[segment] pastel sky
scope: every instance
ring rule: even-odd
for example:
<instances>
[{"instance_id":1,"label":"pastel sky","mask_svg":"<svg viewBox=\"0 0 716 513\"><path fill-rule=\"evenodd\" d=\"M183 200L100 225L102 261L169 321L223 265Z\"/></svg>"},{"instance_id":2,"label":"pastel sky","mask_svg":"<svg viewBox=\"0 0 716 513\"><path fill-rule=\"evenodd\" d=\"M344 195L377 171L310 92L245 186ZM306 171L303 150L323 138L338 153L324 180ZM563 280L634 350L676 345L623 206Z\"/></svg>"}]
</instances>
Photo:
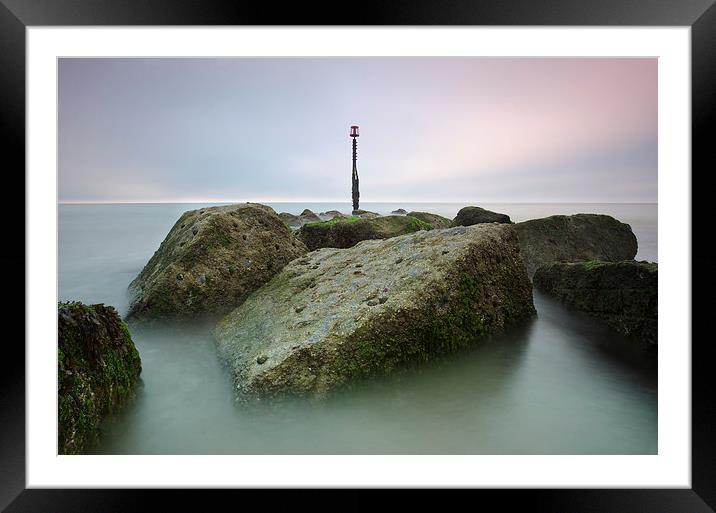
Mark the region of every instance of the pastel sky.
<instances>
[{"instance_id":1,"label":"pastel sky","mask_svg":"<svg viewBox=\"0 0 716 513\"><path fill-rule=\"evenodd\" d=\"M362 202L382 201L529 202L657 202L657 59L475 58L204 58L200 59L60 59L59 64L59 200L64 202L241 201L350 201L351 164L349 125L359 124L358 161Z\"/></svg>"}]
</instances>

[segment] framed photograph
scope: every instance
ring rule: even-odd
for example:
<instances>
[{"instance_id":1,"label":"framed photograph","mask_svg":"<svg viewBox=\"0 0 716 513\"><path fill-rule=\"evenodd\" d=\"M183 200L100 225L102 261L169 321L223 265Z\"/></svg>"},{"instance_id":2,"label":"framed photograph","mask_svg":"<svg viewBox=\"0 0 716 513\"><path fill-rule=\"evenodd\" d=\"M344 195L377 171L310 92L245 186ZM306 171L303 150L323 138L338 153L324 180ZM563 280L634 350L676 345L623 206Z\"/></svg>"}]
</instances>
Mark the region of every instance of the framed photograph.
<instances>
[{"instance_id":1,"label":"framed photograph","mask_svg":"<svg viewBox=\"0 0 716 513\"><path fill-rule=\"evenodd\" d=\"M26 198L23 223L7 222L20 250L6 257L12 289L25 291L24 349L15 343L5 358L15 363L3 375L2 506L12 511L136 510L139 501L175 499L180 509L198 508L215 493L248 495L253 488L271 488L276 500L296 501L297 491L277 494L275 489L460 488L509 506L539 503L548 511L713 511L716 506L715 404L707 379L713 348L695 328L711 301L697 296L714 282L705 250L696 251L692 235L707 218L695 209L709 189L693 182L711 158L705 131L715 106L716 7L708 0L667 4L636 0L598 6L580 2L445 3L355 5L354 19L314 5L272 9L249 2L170 3L0 0L3 148L25 175L7 188L12 198Z\"/></svg>"}]
</instances>

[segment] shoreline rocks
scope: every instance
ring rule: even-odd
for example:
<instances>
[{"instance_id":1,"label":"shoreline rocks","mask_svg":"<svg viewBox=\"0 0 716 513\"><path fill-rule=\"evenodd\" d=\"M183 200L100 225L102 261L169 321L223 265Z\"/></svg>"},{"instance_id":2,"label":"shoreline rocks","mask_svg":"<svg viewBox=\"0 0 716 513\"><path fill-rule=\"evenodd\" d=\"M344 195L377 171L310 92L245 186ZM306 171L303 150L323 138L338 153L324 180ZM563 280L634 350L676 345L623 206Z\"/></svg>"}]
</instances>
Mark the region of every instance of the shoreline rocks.
<instances>
[{"instance_id":1,"label":"shoreline rocks","mask_svg":"<svg viewBox=\"0 0 716 513\"><path fill-rule=\"evenodd\" d=\"M323 220L319 216L308 209L304 209L301 214L297 215L285 212L278 214L283 223L292 228L299 228L306 223L317 222Z\"/></svg>"},{"instance_id":2,"label":"shoreline rocks","mask_svg":"<svg viewBox=\"0 0 716 513\"><path fill-rule=\"evenodd\" d=\"M82 454L97 443L99 436L98 426L104 418L117 412L134 397L141 370L141 360L126 325L113 307L101 304L85 305L79 302L58 303L58 454Z\"/></svg>"},{"instance_id":3,"label":"shoreline rocks","mask_svg":"<svg viewBox=\"0 0 716 513\"><path fill-rule=\"evenodd\" d=\"M310 223L302 226L298 232L297 237L312 251L317 249L329 247L334 248L349 248L361 241L372 239L384 239L422 230L431 230L432 226L413 217L393 215L366 219L357 217L343 218L334 218L333 220L316 223Z\"/></svg>"},{"instance_id":4,"label":"shoreline rocks","mask_svg":"<svg viewBox=\"0 0 716 513\"><path fill-rule=\"evenodd\" d=\"M363 377L386 373L409 362L426 361L433 355L454 351L535 315L531 284L525 272L515 231L510 225L484 225L424 231L382 240L364 241L349 249L321 249L291 262L284 270L218 323L215 332L218 352L232 370L238 398L267 397L288 394L318 397Z\"/></svg>"},{"instance_id":5,"label":"shoreline rocks","mask_svg":"<svg viewBox=\"0 0 716 513\"><path fill-rule=\"evenodd\" d=\"M289 262L307 252L305 245L299 241L271 208L260 204L247 203L206 208L185 212L174 225L150 260L129 287L132 296L128 318L174 318L201 315L214 315L224 313L237 306L252 292L264 284Z\"/></svg>"},{"instance_id":6,"label":"shoreline rocks","mask_svg":"<svg viewBox=\"0 0 716 513\"><path fill-rule=\"evenodd\" d=\"M652 346L657 345L658 325L657 315L658 303L658 267L657 263L630 261L614 262L590 261L574 263L554 263L538 268L533 279L535 288L555 297L560 301L603 321L614 329L631 338Z\"/></svg>"},{"instance_id":7,"label":"shoreline rocks","mask_svg":"<svg viewBox=\"0 0 716 513\"><path fill-rule=\"evenodd\" d=\"M429 224L436 229L440 229L452 227L452 220L446 218L439 215L426 212L411 211L405 215L416 218L424 222Z\"/></svg>"},{"instance_id":8,"label":"shoreline rocks","mask_svg":"<svg viewBox=\"0 0 716 513\"><path fill-rule=\"evenodd\" d=\"M494 212L475 206L468 206L459 210L451 225L456 226L468 226L485 223L503 223L507 224L511 223L509 215Z\"/></svg>"},{"instance_id":9,"label":"shoreline rocks","mask_svg":"<svg viewBox=\"0 0 716 513\"><path fill-rule=\"evenodd\" d=\"M367 219L371 219L379 217L381 217L381 215L375 212L367 211L362 209L358 209L356 210L352 210L351 215Z\"/></svg>"},{"instance_id":10,"label":"shoreline rocks","mask_svg":"<svg viewBox=\"0 0 716 513\"><path fill-rule=\"evenodd\" d=\"M319 214L319 217L323 220L329 220L333 219L337 217L347 217L346 215L336 210L331 210L329 211L323 212Z\"/></svg>"},{"instance_id":11,"label":"shoreline rocks","mask_svg":"<svg viewBox=\"0 0 716 513\"><path fill-rule=\"evenodd\" d=\"M637 240L629 225L621 222L608 215L579 213L575 215L557 215L515 223L520 243L522 254L530 278L539 267L554 262L574 262L596 260L613 261L632 260L637 252Z\"/></svg>"}]
</instances>

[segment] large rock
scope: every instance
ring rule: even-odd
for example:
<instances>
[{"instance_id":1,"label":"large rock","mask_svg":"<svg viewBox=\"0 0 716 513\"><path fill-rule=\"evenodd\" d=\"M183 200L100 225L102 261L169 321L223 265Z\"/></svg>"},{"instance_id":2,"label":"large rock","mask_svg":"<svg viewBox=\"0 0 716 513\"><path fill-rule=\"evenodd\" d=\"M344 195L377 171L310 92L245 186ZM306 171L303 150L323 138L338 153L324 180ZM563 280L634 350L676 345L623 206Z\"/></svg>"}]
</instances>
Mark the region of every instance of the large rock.
<instances>
[{"instance_id":1,"label":"large rock","mask_svg":"<svg viewBox=\"0 0 716 513\"><path fill-rule=\"evenodd\" d=\"M129 286L133 295L128 316L138 318L161 317L180 317L204 314L222 314L237 306L252 292L264 284L291 260L306 253L307 249L291 232L271 208L263 205L249 203L207 208L185 212L172 228L158 249L135 280Z\"/></svg>"},{"instance_id":2,"label":"large rock","mask_svg":"<svg viewBox=\"0 0 716 513\"><path fill-rule=\"evenodd\" d=\"M432 355L453 351L534 315L531 284L524 269L514 228L507 225L482 225L420 232L384 240L365 241L350 249L320 249L292 262L278 275L220 322L214 330L219 353L232 371L238 397L266 397L278 394L321 395L361 377L386 373L406 362L428 360Z\"/></svg>"},{"instance_id":3,"label":"large rock","mask_svg":"<svg viewBox=\"0 0 716 513\"><path fill-rule=\"evenodd\" d=\"M567 304L602 320L615 329L629 337L651 345L657 345L658 322L657 318L658 300L658 268L656 263L630 261L616 262L591 261L578 263L554 263L538 268L533 279L535 287Z\"/></svg>"},{"instance_id":4,"label":"large rock","mask_svg":"<svg viewBox=\"0 0 716 513\"><path fill-rule=\"evenodd\" d=\"M453 221L453 226L468 226L485 223L511 223L509 215L494 212L475 206L467 206L460 210Z\"/></svg>"},{"instance_id":5,"label":"large rock","mask_svg":"<svg viewBox=\"0 0 716 513\"><path fill-rule=\"evenodd\" d=\"M426 223L430 224L433 228L438 229L447 228L452 226L453 221L449 219L436 214L426 212L412 211L406 214L409 216L414 217Z\"/></svg>"},{"instance_id":6,"label":"large rock","mask_svg":"<svg viewBox=\"0 0 716 513\"><path fill-rule=\"evenodd\" d=\"M578 214L570 216L558 215L522 222L515 225L519 236L522 253L529 275L532 276L538 267L553 262L572 262L596 260L613 261L632 260L637 252L637 240L629 225L621 222L608 215L590 214Z\"/></svg>"},{"instance_id":7,"label":"large rock","mask_svg":"<svg viewBox=\"0 0 716 513\"><path fill-rule=\"evenodd\" d=\"M99 435L98 426L104 418L117 412L126 402L134 397L135 389L141 370L141 361L130 335L126 324L122 321L114 308L100 304L87 306L79 302L58 303L58 454L81 454L96 445Z\"/></svg>"},{"instance_id":8,"label":"large rock","mask_svg":"<svg viewBox=\"0 0 716 513\"><path fill-rule=\"evenodd\" d=\"M372 239L383 239L415 232L415 231L432 229L432 226L415 218L406 216L385 216L368 219L355 217L335 218L330 221L306 224L298 231L298 237L311 250L327 247L338 248L349 248L361 241Z\"/></svg>"}]
</instances>

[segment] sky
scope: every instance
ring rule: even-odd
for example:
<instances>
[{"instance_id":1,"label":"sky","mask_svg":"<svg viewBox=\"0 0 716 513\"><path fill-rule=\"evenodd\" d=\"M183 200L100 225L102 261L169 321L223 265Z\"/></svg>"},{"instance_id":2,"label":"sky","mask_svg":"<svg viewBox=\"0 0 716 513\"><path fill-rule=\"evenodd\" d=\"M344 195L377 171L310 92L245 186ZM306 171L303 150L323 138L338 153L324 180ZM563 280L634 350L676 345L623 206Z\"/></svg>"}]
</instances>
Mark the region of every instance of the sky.
<instances>
[{"instance_id":1,"label":"sky","mask_svg":"<svg viewBox=\"0 0 716 513\"><path fill-rule=\"evenodd\" d=\"M351 201L351 124L359 125L358 156L361 202L607 202L657 202L657 60L650 58L335 58L59 59L58 184L60 202Z\"/></svg>"}]
</instances>

